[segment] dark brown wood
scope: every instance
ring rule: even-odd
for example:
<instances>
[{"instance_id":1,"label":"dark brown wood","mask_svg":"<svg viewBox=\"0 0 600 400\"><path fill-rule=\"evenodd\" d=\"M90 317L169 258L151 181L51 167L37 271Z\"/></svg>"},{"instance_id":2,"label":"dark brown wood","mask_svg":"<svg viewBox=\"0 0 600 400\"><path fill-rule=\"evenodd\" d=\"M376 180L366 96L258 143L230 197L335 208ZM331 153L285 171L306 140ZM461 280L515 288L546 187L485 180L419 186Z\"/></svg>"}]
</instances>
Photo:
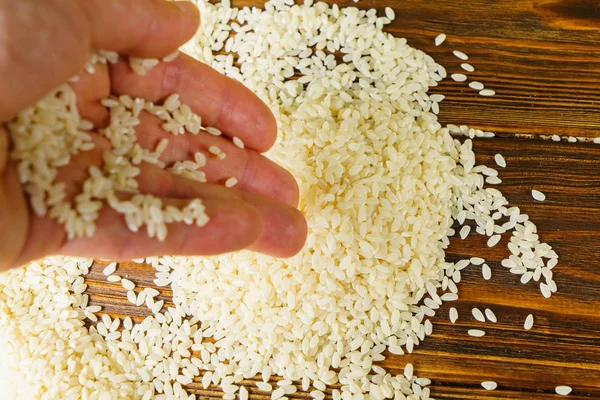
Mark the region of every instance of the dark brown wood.
<instances>
[{"instance_id":1,"label":"dark brown wood","mask_svg":"<svg viewBox=\"0 0 600 400\"><path fill-rule=\"evenodd\" d=\"M465 269L459 288L460 300L451 304L445 304L434 318L434 333L409 356L391 356L382 364L392 373L400 373L406 362L413 362L417 374L432 379L432 396L444 399L550 399L556 384L567 384L575 389L569 399L600 398L600 263L597 258L600 247L600 174L600 146L589 144L569 144L535 140L496 138L476 140L475 145L478 162L492 166L494 153L501 152L509 165L499 173L504 182L499 186L513 205L517 205L537 223L542 239L551 244L560 255L560 263L554 270L559 292L550 299L544 299L534 282L522 286L518 277L509 273L499 262L507 255L506 238L493 249L486 248L486 238L475 234L465 240L453 239L447 258L454 261L476 254L485 256L493 271L492 281L484 281L479 267ZM125 292L119 285L106 282L99 266L95 266L87 280L92 303L102 305L109 314L116 316L130 315L139 321L148 313L147 309L132 307L125 299ZM144 286L152 286L153 269L144 265L127 264L119 266L119 273ZM491 308L498 317L498 324L476 322L469 311L474 307ZM541 203L533 200L530 194L531 187L541 189L547 194L547 200ZM202 398L215 399L222 397L215 388L205 391L194 385ZM478 385L485 380L496 380L500 387L492 392L485 391ZM535 327L528 332L523 329L524 319L530 312L535 315ZM483 338L472 338L465 333L471 328L483 328L488 334ZM459 321L452 325L447 318L450 305L459 309ZM254 390L250 390L252 400L269 398ZM170 301L170 290L162 290L161 299ZM306 398L302 393L290 398Z\"/></svg>"},{"instance_id":2,"label":"dark brown wood","mask_svg":"<svg viewBox=\"0 0 600 400\"><path fill-rule=\"evenodd\" d=\"M560 264L554 269L559 292L550 299L544 299L534 282L523 285L499 263L506 254L506 236L498 246L488 250L485 238L475 234L466 240L454 239L448 253L450 261L482 253L494 271L492 281L484 281L478 266L465 270L459 288L460 300L453 304L460 312L456 325L448 321L449 304L444 305L433 320L435 332L409 356L390 356L382 365L392 373L400 373L406 362L412 362L418 375L432 379L432 396L442 399L555 399L554 387L560 384L571 385L574 390L569 399L600 399L600 171L600 145L505 138L475 140L478 162L494 166L493 155L502 152L509 165L499 173L504 183L498 185L513 205L518 205L538 225L541 238L553 246L560 256ZM444 123L465 124L509 136L516 134L552 134L600 137L600 4L595 0L481 0L443 1L407 0L361 1L357 5L362 8L393 6L397 18L388 31L409 39L410 44L429 53L451 73L460 72L460 61L450 53L454 48L466 52L477 71L469 75L499 93L491 98L483 98L464 84L447 80L434 90L447 96L441 107L440 120ZM99 266L95 266L88 279L91 303L101 305L112 316L132 316L139 321L148 311L128 304L121 285L106 283ZM129 264L120 266L119 273L144 286L152 286L153 270L148 266ZM475 306L492 308L498 318L498 324L476 322L469 311ZM197 383L190 386L203 399L221 399L218 387L202 391ZM535 202L529 193L533 187L547 194L546 202ZM472 338L465 333L470 328L484 328L488 334L483 338ZM481 388L480 381L497 380L499 389L489 392ZM523 324L528 313L536 315L532 331L524 331ZM441 31L448 35L447 43L434 47L433 39ZM270 399L248 384L251 399ZM170 290L162 290L161 299L170 300ZM258 5L253 1L241 1L233 5ZM352 1L340 1L339 6L356 6ZM307 394L297 393L289 398L308 398Z\"/></svg>"}]
</instances>

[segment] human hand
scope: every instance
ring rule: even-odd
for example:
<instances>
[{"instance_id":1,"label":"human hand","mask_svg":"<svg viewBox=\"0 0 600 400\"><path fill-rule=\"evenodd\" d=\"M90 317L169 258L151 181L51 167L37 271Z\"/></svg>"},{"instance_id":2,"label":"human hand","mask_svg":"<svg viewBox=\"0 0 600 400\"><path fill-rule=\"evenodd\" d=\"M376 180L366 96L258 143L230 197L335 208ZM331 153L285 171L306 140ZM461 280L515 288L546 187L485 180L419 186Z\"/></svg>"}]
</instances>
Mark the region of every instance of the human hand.
<instances>
[{"instance_id":1,"label":"human hand","mask_svg":"<svg viewBox=\"0 0 600 400\"><path fill-rule=\"evenodd\" d=\"M161 122L154 115L144 114L137 129L138 144L152 150L163 137L169 138L169 145L160 159L167 164L192 158L196 152L217 144L228 156L225 160L210 159L204 169L209 183L203 184L182 178L149 164L141 164L138 179L140 192L160 196L164 203L183 207L192 198L201 198L211 221L203 228L181 224L169 224L169 235L163 243L150 238L144 232L134 233L128 230L122 216L107 206L101 210L94 237L68 240L62 226L51 220L31 213L16 176L15 167L8 157L8 139L5 131L0 134L0 253L0 269L14 267L49 254L61 254L122 260L160 254L201 255L214 254L247 248L277 256L290 256L300 250L306 237L306 224L302 215L295 209L298 199L298 187L290 174L260 154L272 145L276 136L276 124L268 108L243 86L182 54L172 62L159 65L143 77L134 74L124 60L113 66L98 66L94 75L85 73L72 85L78 97L78 105L82 117L94 123L94 130L106 126L109 112L99 101L109 96L125 94L158 102L175 93L210 125L220 129L225 135L218 137L207 134L172 136L161 129ZM102 48L140 57L164 57L193 35L197 24L197 10L183 12L171 4L160 1L87 0L66 2L75 7L85 4L84 11L70 13L86 20L70 23L85 32L91 32L89 42L81 46L82 58L70 57L82 62L75 68L62 57L55 60L56 67L45 70L32 64L28 67L37 75L37 87L45 85L48 91L80 70L91 48ZM93 133L96 149L74 156L70 164L59 171L58 181L64 182L71 198L80 192L90 166L101 166L105 138ZM23 107L29 105L46 93L27 86L29 96L21 96L16 103ZM61 47L76 34L66 29L47 45ZM236 190L214 185L232 176L240 180ZM234 135L240 137L247 146L243 149L234 146L230 139ZM5 119L17 110L1 104L0 111ZM30 25L21 28L33 35L40 35L39 29ZM44 54L61 54L60 50L49 47ZM19 69L18 63L2 68L15 71ZM152 27L141 34L141 28ZM31 41L25 33L19 33Z\"/></svg>"}]
</instances>

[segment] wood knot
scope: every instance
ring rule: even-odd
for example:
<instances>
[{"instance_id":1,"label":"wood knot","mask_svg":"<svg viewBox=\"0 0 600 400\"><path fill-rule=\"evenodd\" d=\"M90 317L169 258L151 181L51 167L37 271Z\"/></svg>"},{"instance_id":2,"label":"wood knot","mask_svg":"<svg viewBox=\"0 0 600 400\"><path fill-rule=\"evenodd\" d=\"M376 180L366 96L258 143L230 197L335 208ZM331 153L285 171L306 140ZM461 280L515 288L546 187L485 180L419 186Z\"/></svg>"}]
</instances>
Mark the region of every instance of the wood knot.
<instances>
[{"instance_id":1,"label":"wood knot","mask_svg":"<svg viewBox=\"0 0 600 400\"><path fill-rule=\"evenodd\" d=\"M533 11L542 17L544 22L549 26L556 28L571 30L593 30L600 31L600 1L596 0L534 0Z\"/></svg>"}]
</instances>

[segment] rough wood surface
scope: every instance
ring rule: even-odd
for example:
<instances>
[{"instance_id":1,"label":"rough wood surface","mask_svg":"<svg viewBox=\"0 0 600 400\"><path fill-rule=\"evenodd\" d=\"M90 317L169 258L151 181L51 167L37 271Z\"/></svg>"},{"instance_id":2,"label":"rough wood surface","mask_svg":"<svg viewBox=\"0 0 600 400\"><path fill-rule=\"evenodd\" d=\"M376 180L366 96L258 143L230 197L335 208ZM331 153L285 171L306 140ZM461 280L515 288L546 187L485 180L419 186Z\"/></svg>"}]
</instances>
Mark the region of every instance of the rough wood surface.
<instances>
[{"instance_id":1,"label":"rough wood surface","mask_svg":"<svg viewBox=\"0 0 600 400\"><path fill-rule=\"evenodd\" d=\"M407 362L413 362L417 375L430 378L432 397L443 399L553 399L555 385L571 385L574 390L569 399L600 399L600 149L600 145L522 139L496 138L476 141L475 149L479 162L492 166L494 153L502 153L509 165L499 173L504 183L499 186L513 205L517 205L538 224L542 239L552 245L562 258L554 271L559 293L545 300L534 281L524 286L499 263L507 253L506 238L494 248L488 250L485 238L474 234L466 240L454 239L447 257L452 261L482 253L494 271L492 281L483 280L479 266L465 270L459 288L459 301L444 305L433 320L435 333L409 356L391 356L382 364L393 373L400 373ZM401 0L369 1L361 0L358 7L394 8L397 18L388 30L408 38L410 44L429 53L451 73L460 72L460 61L450 52L456 48L467 53L477 71L467 74L499 93L491 98L482 98L464 84L446 80L435 91L447 96L441 107L440 120L445 123L465 124L511 136L516 133L600 137L600 4L595 0L477 0L449 1ZM121 285L107 283L97 265L88 278L91 304L99 304L111 315L144 317L148 310L128 305ZM143 265L123 264L118 272L143 286L152 286L153 270ZM470 311L475 307L492 309L499 319L497 324L475 322ZM202 391L199 385L191 385L201 399L220 399L221 395L217 388ZM535 314L535 326L530 332L523 329L524 319L530 313ZM455 325L448 321L448 311L451 304L459 310L459 319ZM533 187L547 194L545 202L533 201L530 192ZM465 332L472 328L485 329L485 338L470 338ZM479 385L488 379L498 382L498 390L488 392ZM440 31L449 35L445 44L434 47L433 39ZM248 384L251 399L270 399ZM160 298L169 301L171 292L164 290ZM309 398L306 394L296 393L289 398ZM244 1L233 5L255 5L259 3ZM357 4L341 1L340 6Z\"/></svg>"}]
</instances>

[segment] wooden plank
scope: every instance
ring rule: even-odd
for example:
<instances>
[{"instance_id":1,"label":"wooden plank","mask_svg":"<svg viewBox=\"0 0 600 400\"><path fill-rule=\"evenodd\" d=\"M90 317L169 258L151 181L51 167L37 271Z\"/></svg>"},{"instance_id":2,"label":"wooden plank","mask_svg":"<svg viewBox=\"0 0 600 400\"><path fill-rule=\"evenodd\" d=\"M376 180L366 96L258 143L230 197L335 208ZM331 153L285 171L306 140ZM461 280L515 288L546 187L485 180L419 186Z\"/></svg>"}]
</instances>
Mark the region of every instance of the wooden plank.
<instances>
[{"instance_id":1,"label":"wooden plank","mask_svg":"<svg viewBox=\"0 0 600 400\"><path fill-rule=\"evenodd\" d=\"M449 304L445 304L433 319L434 333L409 356L390 356L382 365L392 373L400 373L407 362L412 362L418 375L432 379L432 396L442 399L555 399L554 387L562 383L575 389L568 399L600 398L600 263L597 258L600 247L600 145L495 138L476 141L475 149L479 162L494 167L493 154L502 153L509 165L499 173L504 183L498 186L512 203L530 215L539 228L541 237L555 248L562 259L554 271L559 292L550 299L544 300L534 282L524 285L499 264L506 253L506 238L496 247L488 250L485 238L477 236L453 240L447 259L454 260L482 253L494 271L492 281L484 281L477 266L465 270L459 288L460 299L453 304L461 316L455 325L448 321ZM484 0L443 1L361 0L358 4L345 0L334 2L340 6L376 7L382 11L385 6L395 8L397 18L388 31L407 38L410 44L425 51L446 67L449 73L463 72L451 51L456 48L467 53L476 71L467 75L497 91L497 96L485 99L462 83L446 80L434 91L447 96L441 107L440 122L464 124L510 136L514 134L600 136L600 7L595 0ZM96 265L88 278L91 304L100 304L113 316L133 316L139 322L149 311L128 304L120 284L108 284ZM128 276L139 285L152 287L153 271L149 266L125 264L119 267L119 274ZM470 314L471 307L492 308L498 317L498 324L476 322ZM218 388L202 389L196 382L189 387L203 399L221 399ZM528 313L534 313L536 322L533 329L527 332L521 327ZM548 195L544 203L534 201L529 193L533 187ZM478 384L485 380L496 380L500 387L489 393ZM486 329L486 337L478 339L470 337L465 332L472 328ZM269 399L271 395L262 393L249 384L250 399ZM438 48L432 40L441 31L448 35L448 41ZM253 0L233 2L237 6L261 4ZM161 300L170 301L170 291L162 289ZM306 394L296 393L289 398L309 398Z\"/></svg>"},{"instance_id":2,"label":"wooden plank","mask_svg":"<svg viewBox=\"0 0 600 400\"><path fill-rule=\"evenodd\" d=\"M400 373L407 362L413 362L417 374L432 379L432 396L444 399L508 399L513 398L550 399L556 384L568 384L574 388L573 398L600 398L600 265L597 256L600 245L600 226L598 222L600 207L600 178L594 171L600 171L600 147L589 144L561 144L545 141L494 138L477 140L474 145L479 162L492 166L494 153L501 152L509 165L499 173L504 182L499 185L513 205L517 205L539 225L541 238L555 247L561 258L554 271L559 292L550 299L544 299L534 283L520 285L519 278L500 266L500 261L507 255L506 238L494 248L486 248L486 238L476 235L465 240L453 239L447 258L454 261L474 255L482 255L492 268L493 276L490 282L483 281L479 267L470 267L464 271L459 288L459 301L444 305L433 319L434 333L409 356L390 356L382 365L392 373ZM112 316L132 316L138 321L149 313L144 307L137 308L127 303L124 290L119 285L106 282L99 266L94 266L88 280L91 303L101 305ZM141 286L152 286L153 270L148 266L130 263L120 265L118 272L123 277L127 276ZM497 324L476 322L470 314L473 307L493 309L498 318ZM193 387L202 398L215 399L222 397L216 388L202 391L196 383ZM547 201L537 203L530 195L531 187L541 188L547 195ZM500 387L492 392L485 391L478 385L485 380L496 380ZM522 327L528 313L535 314L535 327L527 333ZM447 318L450 305L459 309L459 321L452 325ZM487 333L484 338L472 338L465 333L472 328L484 329ZM250 389L251 399L264 399L270 397ZM160 299L170 301L170 290L161 289ZM289 398L307 398L302 393Z\"/></svg>"},{"instance_id":3,"label":"wooden plank","mask_svg":"<svg viewBox=\"0 0 600 400\"><path fill-rule=\"evenodd\" d=\"M376 4L378 8L388 5L396 10L397 18L389 29L393 33L407 38L410 44L425 51L446 67L449 73L464 73L460 67L461 61L452 55L452 50L457 49L469 54L469 61L475 68L475 72L467 74L470 78L481 82L498 93L492 98L483 98L464 84L447 79L435 91L447 95L446 101L439 114L444 122L462 124L468 121L469 125L506 134L553 134L594 137L599 136L600 120L597 115L600 108L598 86L600 82L600 24L600 12L597 1L527 0L503 0L490 2L485 0L447 1L394 1L359 2L360 6ZM447 41L437 48L432 40L441 31L448 35Z\"/></svg>"}]
</instances>

